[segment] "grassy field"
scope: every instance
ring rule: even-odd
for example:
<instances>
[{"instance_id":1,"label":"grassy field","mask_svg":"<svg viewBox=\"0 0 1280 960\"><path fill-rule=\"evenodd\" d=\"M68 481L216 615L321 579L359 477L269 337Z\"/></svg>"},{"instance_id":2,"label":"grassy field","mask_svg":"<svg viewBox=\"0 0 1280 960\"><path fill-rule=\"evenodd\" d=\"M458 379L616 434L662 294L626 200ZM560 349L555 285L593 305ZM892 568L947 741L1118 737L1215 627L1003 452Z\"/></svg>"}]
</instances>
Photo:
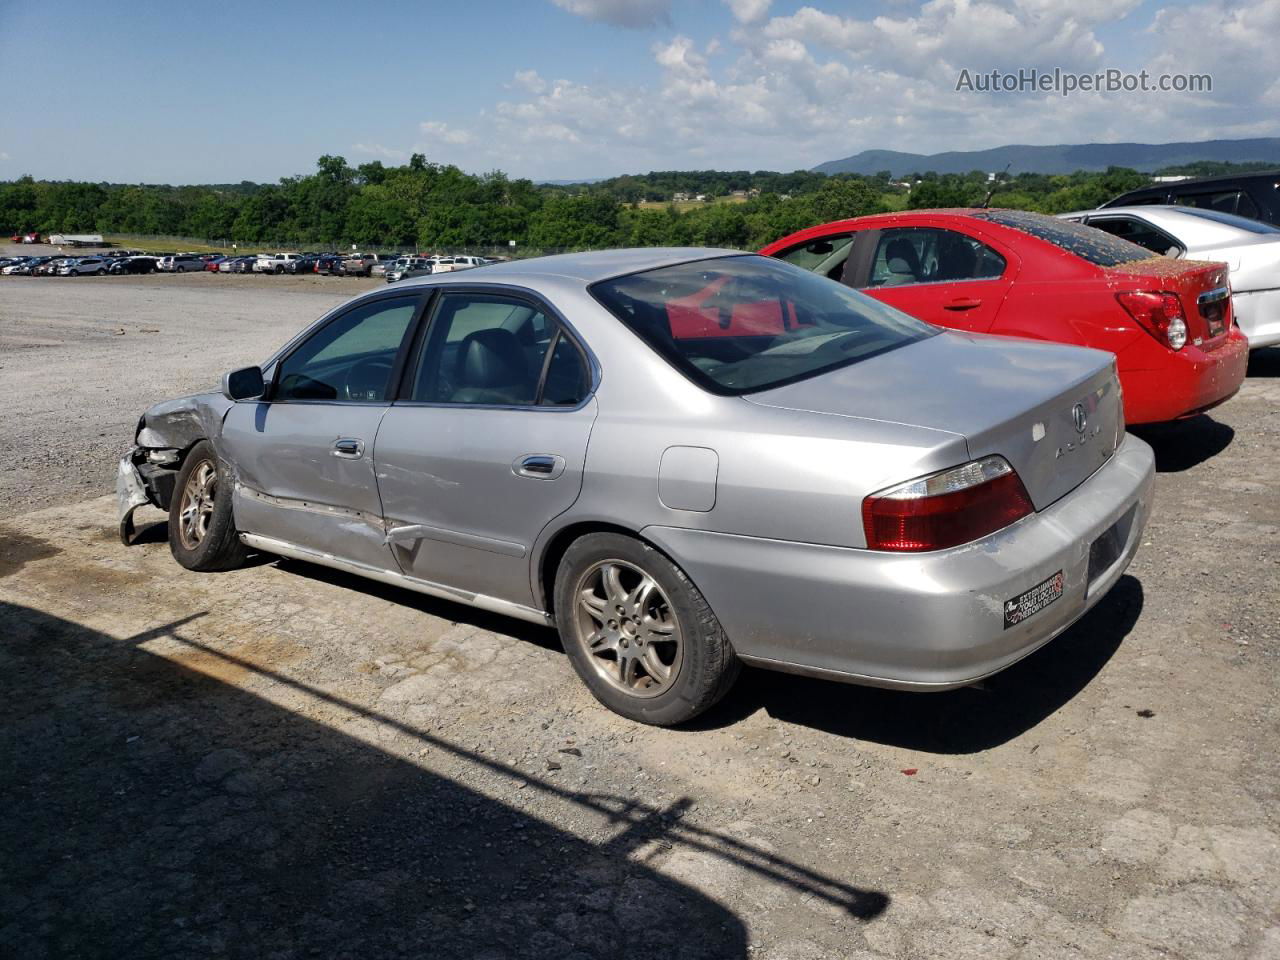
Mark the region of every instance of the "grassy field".
<instances>
[{"instance_id":1,"label":"grassy field","mask_svg":"<svg viewBox=\"0 0 1280 960\"><path fill-rule=\"evenodd\" d=\"M217 246L174 238L106 234L102 238L114 248L137 249L152 253L170 254L179 252L232 254L232 248ZM252 254L265 252L292 251L294 247L269 247L239 244L235 250L236 254Z\"/></svg>"}]
</instances>

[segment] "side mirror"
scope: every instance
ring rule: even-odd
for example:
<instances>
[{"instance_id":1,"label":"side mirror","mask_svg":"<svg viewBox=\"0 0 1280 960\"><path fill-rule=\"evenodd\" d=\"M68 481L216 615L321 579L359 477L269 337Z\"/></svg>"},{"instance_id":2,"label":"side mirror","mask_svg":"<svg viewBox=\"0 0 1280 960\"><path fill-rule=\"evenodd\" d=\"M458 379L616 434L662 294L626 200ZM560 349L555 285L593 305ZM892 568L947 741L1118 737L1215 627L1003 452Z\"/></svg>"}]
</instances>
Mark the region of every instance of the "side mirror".
<instances>
[{"instance_id":1,"label":"side mirror","mask_svg":"<svg viewBox=\"0 0 1280 960\"><path fill-rule=\"evenodd\" d=\"M261 367L253 366L235 370L223 375L221 387L222 394L232 401L236 401L255 398L263 396L266 391L266 387Z\"/></svg>"}]
</instances>

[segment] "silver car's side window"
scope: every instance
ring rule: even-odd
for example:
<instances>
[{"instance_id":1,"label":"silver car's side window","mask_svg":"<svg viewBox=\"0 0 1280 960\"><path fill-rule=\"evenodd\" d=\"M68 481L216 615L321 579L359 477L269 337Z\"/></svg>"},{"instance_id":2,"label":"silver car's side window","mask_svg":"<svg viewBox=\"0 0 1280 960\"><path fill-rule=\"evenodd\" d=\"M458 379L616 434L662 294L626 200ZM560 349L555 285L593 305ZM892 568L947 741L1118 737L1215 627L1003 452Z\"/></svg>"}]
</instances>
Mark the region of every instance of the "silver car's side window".
<instances>
[{"instance_id":1,"label":"silver car's side window","mask_svg":"<svg viewBox=\"0 0 1280 960\"><path fill-rule=\"evenodd\" d=\"M1183 248L1175 239L1152 225L1136 218L1126 217L1089 217L1087 225L1096 228L1162 255L1174 256L1181 252Z\"/></svg>"},{"instance_id":2,"label":"silver car's side window","mask_svg":"<svg viewBox=\"0 0 1280 960\"><path fill-rule=\"evenodd\" d=\"M584 398L589 387L585 365L578 348L558 331L557 324L531 303L506 296L475 293L444 294L431 323L408 399L415 402L506 406L575 405Z\"/></svg>"},{"instance_id":3,"label":"silver car's side window","mask_svg":"<svg viewBox=\"0 0 1280 960\"><path fill-rule=\"evenodd\" d=\"M378 300L355 308L321 327L281 362L276 388L271 399L276 402L311 401L382 403L390 400L391 378L396 360L419 304L417 296Z\"/></svg>"}]
</instances>

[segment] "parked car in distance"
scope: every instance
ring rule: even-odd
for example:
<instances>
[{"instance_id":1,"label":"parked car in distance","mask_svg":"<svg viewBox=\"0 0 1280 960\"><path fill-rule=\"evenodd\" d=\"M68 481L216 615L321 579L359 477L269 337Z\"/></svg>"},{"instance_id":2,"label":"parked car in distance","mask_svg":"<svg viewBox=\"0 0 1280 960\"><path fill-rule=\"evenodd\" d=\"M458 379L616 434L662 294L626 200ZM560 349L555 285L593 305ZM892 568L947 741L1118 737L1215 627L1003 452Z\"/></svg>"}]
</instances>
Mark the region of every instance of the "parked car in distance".
<instances>
[{"instance_id":1,"label":"parked car in distance","mask_svg":"<svg viewBox=\"0 0 1280 960\"><path fill-rule=\"evenodd\" d=\"M1157 184L1125 193L1106 202L1101 208L1126 207L1145 205L1176 205L1200 208L1261 220L1280 226L1280 169L1271 171L1242 173Z\"/></svg>"},{"instance_id":2,"label":"parked car in distance","mask_svg":"<svg viewBox=\"0 0 1280 960\"><path fill-rule=\"evenodd\" d=\"M311 254L301 254L295 259L287 260L284 265L286 274L312 273L319 255Z\"/></svg>"},{"instance_id":3,"label":"parked car in distance","mask_svg":"<svg viewBox=\"0 0 1280 960\"><path fill-rule=\"evenodd\" d=\"M282 274L288 271L289 262L301 259L301 255L296 253L275 253L273 254L259 254L253 266L253 272L268 274Z\"/></svg>"},{"instance_id":4,"label":"parked car in distance","mask_svg":"<svg viewBox=\"0 0 1280 960\"><path fill-rule=\"evenodd\" d=\"M342 256L335 254L321 254L316 259L313 265L313 272L318 274L329 275L339 275L342 271Z\"/></svg>"},{"instance_id":5,"label":"parked car in distance","mask_svg":"<svg viewBox=\"0 0 1280 960\"><path fill-rule=\"evenodd\" d=\"M458 256L449 256L433 257L434 272L441 273L453 272L472 268L481 265L485 262L481 257L460 255Z\"/></svg>"},{"instance_id":6,"label":"parked car in distance","mask_svg":"<svg viewBox=\"0 0 1280 960\"><path fill-rule=\"evenodd\" d=\"M1224 261L1228 265L1234 318L1253 349L1280 344L1280 227L1248 218L1197 207L1152 205L1064 213L1060 218L1086 224L1170 258Z\"/></svg>"},{"instance_id":7,"label":"parked car in distance","mask_svg":"<svg viewBox=\"0 0 1280 960\"><path fill-rule=\"evenodd\" d=\"M32 276L51 276L56 275L58 270L64 263L73 258L51 256L43 263L34 268L32 272Z\"/></svg>"},{"instance_id":8,"label":"parked car in distance","mask_svg":"<svg viewBox=\"0 0 1280 960\"><path fill-rule=\"evenodd\" d=\"M730 687L740 662L854 682L930 691L965 685L1003 669L1058 635L1101 599L1123 573L1141 542L1151 500L1155 461L1150 446L1125 433L1114 357L1097 350L939 330L837 283L766 257L707 249L646 249L565 255L496 266L469 277L429 276L368 293L332 310L262 363L224 375L222 392L169 401L147 410L118 472L122 539L129 540L133 509L147 501L169 511L170 550L188 570L219 570L241 565L252 550L319 564L558 628L569 660L598 700L621 714L651 724L677 724L708 708Z\"/></svg>"},{"instance_id":9,"label":"parked car in distance","mask_svg":"<svg viewBox=\"0 0 1280 960\"><path fill-rule=\"evenodd\" d=\"M138 255L119 258L110 265L109 272L113 274L141 274L150 273L156 270L159 258L152 256Z\"/></svg>"},{"instance_id":10,"label":"parked car in distance","mask_svg":"<svg viewBox=\"0 0 1280 960\"><path fill-rule=\"evenodd\" d=\"M221 255L215 255L203 258L204 265L203 269L207 272L219 273L219 267L222 262L229 258Z\"/></svg>"},{"instance_id":11,"label":"parked car in distance","mask_svg":"<svg viewBox=\"0 0 1280 960\"><path fill-rule=\"evenodd\" d=\"M6 258L0 259L0 275L29 275L34 264L31 261L37 258L25 257L17 257L15 258Z\"/></svg>"},{"instance_id":12,"label":"parked car in distance","mask_svg":"<svg viewBox=\"0 0 1280 960\"><path fill-rule=\"evenodd\" d=\"M161 272L174 272L178 273L193 272L202 272L205 267L205 262L198 254L191 253L168 255L160 257L155 268Z\"/></svg>"},{"instance_id":13,"label":"parked car in distance","mask_svg":"<svg viewBox=\"0 0 1280 960\"><path fill-rule=\"evenodd\" d=\"M341 265L341 272L345 275L371 276L372 266L380 260L379 255L368 253L355 253L342 258Z\"/></svg>"},{"instance_id":14,"label":"parked car in distance","mask_svg":"<svg viewBox=\"0 0 1280 960\"><path fill-rule=\"evenodd\" d=\"M417 257L406 257L395 260L385 274L386 283L392 283L412 277L429 275L434 272L434 264L428 259Z\"/></svg>"},{"instance_id":15,"label":"parked car in distance","mask_svg":"<svg viewBox=\"0 0 1280 960\"><path fill-rule=\"evenodd\" d=\"M1164 422L1203 412L1235 395L1243 381L1248 361L1248 341L1234 324L1225 263L1171 262L1125 240L1045 215L1011 210L977 209L962 211L914 211L857 218L806 229L767 246L762 252L827 276L929 323L975 333L1023 337L1093 347L1117 355L1128 423Z\"/></svg>"},{"instance_id":16,"label":"parked car in distance","mask_svg":"<svg viewBox=\"0 0 1280 960\"><path fill-rule=\"evenodd\" d=\"M109 263L101 256L89 256L88 257L74 258L68 260L58 267L57 274L63 276L96 275L101 276L107 274Z\"/></svg>"},{"instance_id":17,"label":"parked car in distance","mask_svg":"<svg viewBox=\"0 0 1280 960\"><path fill-rule=\"evenodd\" d=\"M370 276L375 277L385 277L387 272L399 261L400 257L393 255L379 255L379 260L370 267Z\"/></svg>"}]
</instances>

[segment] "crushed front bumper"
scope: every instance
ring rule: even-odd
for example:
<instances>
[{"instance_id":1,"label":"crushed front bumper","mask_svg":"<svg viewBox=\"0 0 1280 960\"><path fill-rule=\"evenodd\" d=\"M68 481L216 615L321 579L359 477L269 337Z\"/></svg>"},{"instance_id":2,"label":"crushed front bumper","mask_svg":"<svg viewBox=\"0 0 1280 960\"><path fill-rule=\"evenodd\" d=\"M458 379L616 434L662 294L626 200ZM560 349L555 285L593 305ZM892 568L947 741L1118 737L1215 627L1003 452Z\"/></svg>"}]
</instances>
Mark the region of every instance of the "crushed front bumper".
<instances>
[{"instance_id":1,"label":"crushed front bumper","mask_svg":"<svg viewBox=\"0 0 1280 960\"><path fill-rule=\"evenodd\" d=\"M134 532L133 514L138 507L149 504L167 511L176 479L177 451L159 451L164 457L164 462L153 462L151 458L157 451L135 446L118 464L116 486L120 540L126 546L131 545Z\"/></svg>"}]
</instances>

